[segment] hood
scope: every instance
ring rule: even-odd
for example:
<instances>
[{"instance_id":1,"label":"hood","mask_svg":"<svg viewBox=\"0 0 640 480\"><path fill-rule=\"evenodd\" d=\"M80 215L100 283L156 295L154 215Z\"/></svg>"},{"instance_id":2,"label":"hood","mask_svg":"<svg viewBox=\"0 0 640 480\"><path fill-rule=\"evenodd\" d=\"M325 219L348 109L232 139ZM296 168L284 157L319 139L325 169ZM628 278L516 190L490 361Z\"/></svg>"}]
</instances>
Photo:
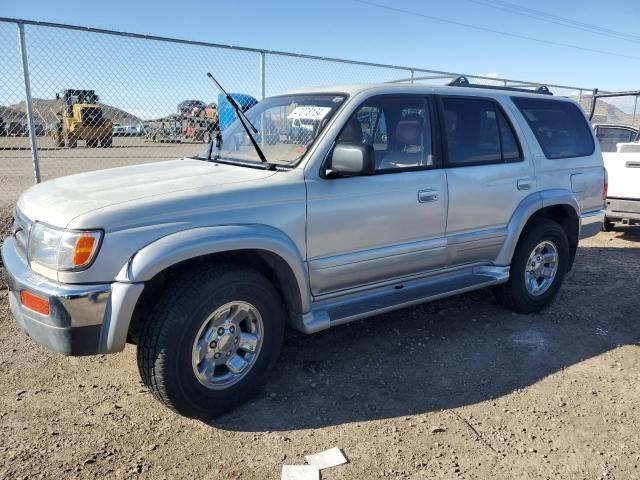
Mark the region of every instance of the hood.
<instances>
[{"instance_id":1,"label":"hood","mask_svg":"<svg viewBox=\"0 0 640 480\"><path fill-rule=\"evenodd\" d=\"M67 227L74 218L108 207L157 197L165 201L172 196L181 195L214 193L225 188L229 185L250 182L271 177L275 172L259 169L214 163L186 158L179 160L151 163L91 172L63 177L36 185L24 192L18 202L18 207L25 216L34 221L41 221L57 227Z\"/></svg>"}]
</instances>

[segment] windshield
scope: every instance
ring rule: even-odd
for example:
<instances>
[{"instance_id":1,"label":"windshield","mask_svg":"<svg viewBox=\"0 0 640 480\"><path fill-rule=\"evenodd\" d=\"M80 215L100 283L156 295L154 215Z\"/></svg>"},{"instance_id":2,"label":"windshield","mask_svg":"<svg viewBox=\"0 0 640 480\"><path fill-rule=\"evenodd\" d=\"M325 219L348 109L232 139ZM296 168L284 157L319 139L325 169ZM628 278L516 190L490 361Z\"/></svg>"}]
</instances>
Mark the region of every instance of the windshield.
<instances>
[{"instance_id":1,"label":"windshield","mask_svg":"<svg viewBox=\"0 0 640 480\"><path fill-rule=\"evenodd\" d=\"M277 165L295 166L305 154L310 146L327 124L337 109L344 101L345 97L340 95L292 95L268 98L262 101L246 112L246 115L257 130L254 137L269 163ZM222 146L218 148L214 147L211 154L211 160L231 160L261 163L260 158L240 122L237 120L222 132Z\"/></svg>"}]
</instances>

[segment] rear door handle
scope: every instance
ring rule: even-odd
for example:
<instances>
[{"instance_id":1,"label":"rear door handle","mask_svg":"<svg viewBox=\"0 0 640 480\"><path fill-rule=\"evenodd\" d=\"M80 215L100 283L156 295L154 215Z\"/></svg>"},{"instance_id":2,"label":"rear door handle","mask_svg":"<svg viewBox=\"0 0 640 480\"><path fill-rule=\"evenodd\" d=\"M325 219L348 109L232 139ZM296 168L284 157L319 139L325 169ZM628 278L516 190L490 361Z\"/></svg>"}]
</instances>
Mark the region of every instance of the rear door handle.
<instances>
[{"instance_id":1,"label":"rear door handle","mask_svg":"<svg viewBox=\"0 0 640 480\"><path fill-rule=\"evenodd\" d=\"M426 203L438 201L439 197L438 191L430 189L426 189L428 190L420 190L418 193L418 201L421 203Z\"/></svg>"},{"instance_id":2,"label":"rear door handle","mask_svg":"<svg viewBox=\"0 0 640 480\"><path fill-rule=\"evenodd\" d=\"M517 179L517 189L520 190L529 190L531 189L533 184L533 180L530 178L525 178L521 179Z\"/></svg>"}]
</instances>

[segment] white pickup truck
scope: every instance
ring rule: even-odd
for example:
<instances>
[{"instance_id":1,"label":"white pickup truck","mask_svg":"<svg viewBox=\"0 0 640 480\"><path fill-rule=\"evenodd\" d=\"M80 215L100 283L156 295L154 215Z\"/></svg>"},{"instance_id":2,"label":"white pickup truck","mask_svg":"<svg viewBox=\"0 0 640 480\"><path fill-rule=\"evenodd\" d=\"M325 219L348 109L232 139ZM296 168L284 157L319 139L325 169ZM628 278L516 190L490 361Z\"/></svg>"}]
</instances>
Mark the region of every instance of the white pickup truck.
<instances>
[{"instance_id":1,"label":"white pickup truck","mask_svg":"<svg viewBox=\"0 0 640 480\"><path fill-rule=\"evenodd\" d=\"M606 112L610 106L623 106L627 108L618 108L620 115L629 115L626 119L621 120L626 124L620 124L620 118L614 123L593 123L593 130L599 142L605 167L608 174L608 187L606 195L606 209L603 229L610 232L616 222L625 225L635 225L640 224L640 134L635 121L640 91L612 92L599 93L596 89L592 97L589 118L593 121L596 114L596 107L599 100L604 102L607 108L600 110ZM616 98L615 104L611 104L610 100Z\"/></svg>"},{"instance_id":2,"label":"white pickup truck","mask_svg":"<svg viewBox=\"0 0 640 480\"><path fill-rule=\"evenodd\" d=\"M608 189L605 221L603 227L606 232L613 229L615 223L630 225L640 224L640 134L636 128L627 125L607 124L595 123L593 128L601 148L605 167L608 173Z\"/></svg>"},{"instance_id":3,"label":"white pickup truck","mask_svg":"<svg viewBox=\"0 0 640 480\"><path fill-rule=\"evenodd\" d=\"M606 216L604 227L606 231L611 230L615 222L620 222L625 225L640 224L640 139L633 142L618 143L616 152L603 152L603 156L605 167L608 173L608 190L606 204Z\"/></svg>"}]
</instances>

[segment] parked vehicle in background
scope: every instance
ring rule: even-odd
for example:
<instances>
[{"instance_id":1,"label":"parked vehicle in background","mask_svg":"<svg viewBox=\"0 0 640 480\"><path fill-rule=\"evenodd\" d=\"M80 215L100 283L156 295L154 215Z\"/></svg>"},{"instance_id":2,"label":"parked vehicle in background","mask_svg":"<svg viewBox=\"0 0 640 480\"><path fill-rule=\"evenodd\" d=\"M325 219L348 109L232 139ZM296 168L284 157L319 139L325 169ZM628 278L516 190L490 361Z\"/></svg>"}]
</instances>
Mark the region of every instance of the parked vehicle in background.
<instances>
[{"instance_id":1,"label":"parked vehicle in background","mask_svg":"<svg viewBox=\"0 0 640 480\"><path fill-rule=\"evenodd\" d=\"M102 107L98 104L99 99L94 90L87 90L69 89L57 94L55 98L63 100L62 111L58 113L59 121L52 127L51 134L56 146L61 147L76 148L79 140L85 140L87 147L99 147L107 148L112 146L113 125L111 121L103 116Z\"/></svg>"},{"instance_id":2,"label":"parked vehicle in background","mask_svg":"<svg viewBox=\"0 0 640 480\"><path fill-rule=\"evenodd\" d=\"M601 155L585 115L574 101L516 89L473 86L461 79L449 87L388 84L307 89L265 99L245 113L250 125L236 120L223 133L223 138L195 158L125 167L55 179L30 188L18 199L12 236L3 243L2 256L7 272L11 310L19 326L38 343L70 356L121 352L127 341L137 345L137 360L143 381L161 402L185 416L207 419L236 407L255 393L278 358L287 325L309 334L375 314L490 286L499 302L516 312L538 312L551 304L574 261L579 240L601 231L604 212L605 177ZM293 144L286 139L292 119L312 117L315 127ZM269 142L258 142L253 133L267 123L280 130Z\"/></svg>"},{"instance_id":3,"label":"parked vehicle in background","mask_svg":"<svg viewBox=\"0 0 640 480\"><path fill-rule=\"evenodd\" d=\"M639 136L639 130L632 126L613 124L593 124L594 131L599 142L600 146L602 152L613 152L617 151L617 144L637 141Z\"/></svg>"},{"instance_id":4,"label":"parked vehicle in background","mask_svg":"<svg viewBox=\"0 0 640 480\"><path fill-rule=\"evenodd\" d=\"M178 105L177 110L178 115L197 115L200 111L205 109L208 105L204 102L199 100L185 100Z\"/></svg>"},{"instance_id":5,"label":"parked vehicle in background","mask_svg":"<svg viewBox=\"0 0 640 480\"><path fill-rule=\"evenodd\" d=\"M7 126L3 117L0 117L0 136L7 136Z\"/></svg>"},{"instance_id":6,"label":"parked vehicle in background","mask_svg":"<svg viewBox=\"0 0 640 480\"><path fill-rule=\"evenodd\" d=\"M16 137L21 136L27 136L27 129L26 125L20 122L12 121L8 124L7 131L7 135Z\"/></svg>"},{"instance_id":7,"label":"parked vehicle in background","mask_svg":"<svg viewBox=\"0 0 640 480\"><path fill-rule=\"evenodd\" d=\"M640 225L640 135L637 127L630 125L608 124L594 124L593 127L600 142L605 167L608 174L608 189L606 203L606 217L603 227L605 231L611 231L617 222L626 225ZM590 117L593 118L597 100L605 98L617 98L628 97L632 98L640 96L640 91L600 94L593 95Z\"/></svg>"},{"instance_id":8,"label":"parked vehicle in background","mask_svg":"<svg viewBox=\"0 0 640 480\"><path fill-rule=\"evenodd\" d=\"M35 123L34 126L35 135L38 136L44 136L48 134L48 130L41 124L39 123ZM24 136L29 136L29 130L28 125L25 125L25 129Z\"/></svg>"},{"instance_id":9,"label":"parked vehicle in background","mask_svg":"<svg viewBox=\"0 0 640 480\"><path fill-rule=\"evenodd\" d=\"M124 125L114 124L112 131L114 136L139 136L143 134L143 125Z\"/></svg>"}]
</instances>

